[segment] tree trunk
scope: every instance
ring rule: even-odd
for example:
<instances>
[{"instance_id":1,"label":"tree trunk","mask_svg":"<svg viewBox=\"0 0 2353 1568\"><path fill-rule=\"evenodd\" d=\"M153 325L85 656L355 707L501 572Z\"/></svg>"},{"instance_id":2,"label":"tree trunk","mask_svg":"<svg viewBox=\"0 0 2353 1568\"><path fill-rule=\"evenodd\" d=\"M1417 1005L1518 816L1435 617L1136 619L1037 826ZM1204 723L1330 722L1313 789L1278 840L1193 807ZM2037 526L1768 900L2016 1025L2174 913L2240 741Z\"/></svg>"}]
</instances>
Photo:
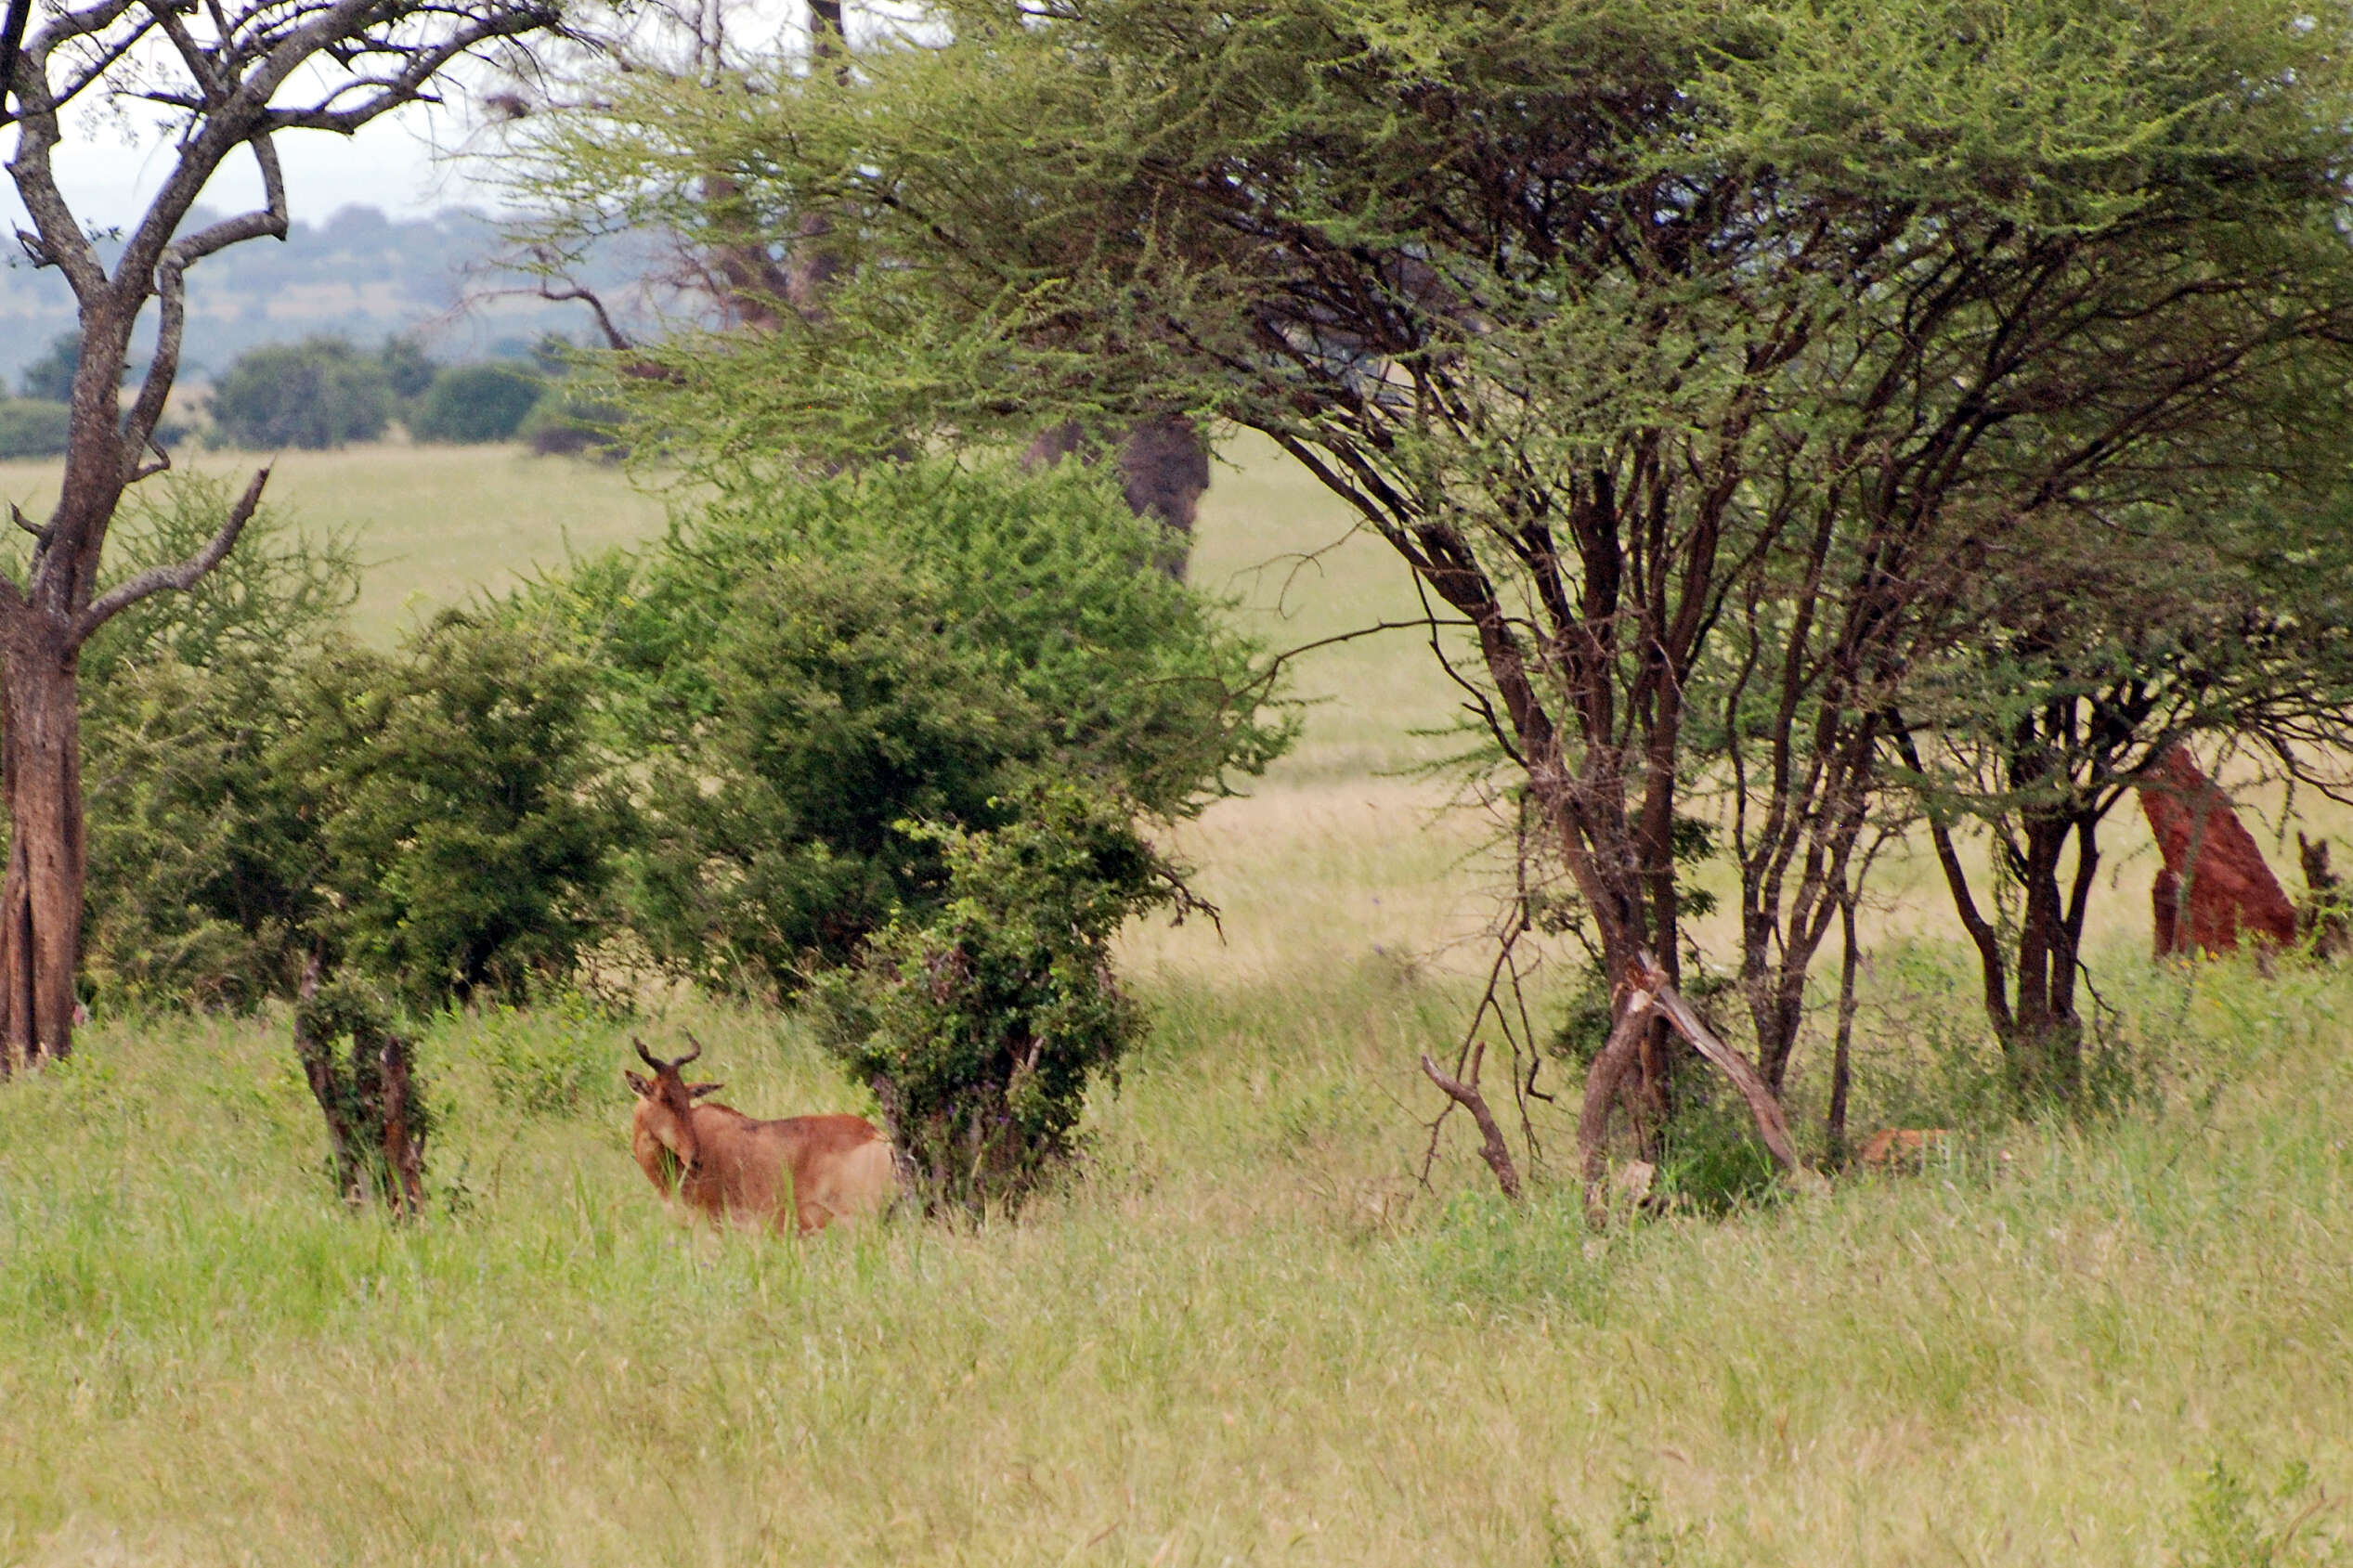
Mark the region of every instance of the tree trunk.
<instances>
[{"instance_id":1,"label":"tree trunk","mask_svg":"<svg viewBox=\"0 0 2353 1568\"><path fill-rule=\"evenodd\" d=\"M1857 1008L1858 952L1854 900L1852 894L1840 901L1842 943L1840 996L1835 1034L1828 1105L1826 1117L1826 1164L1834 1168L1844 1166L1847 1150L1847 1123L1851 1082L1851 1048L1852 1026Z\"/></svg>"},{"instance_id":2,"label":"tree trunk","mask_svg":"<svg viewBox=\"0 0 2353 1568\"><path fill-rule=\"evenodd\" d=\"M2024 862L2022 868L2024 900L2016 977L2016 1003L2010 1028L2000 1034L2015 1090L2027 1099L2071 1100L2081 1080L2083 1026L2074 1004L2081 933L2089 889L2099 862L2092 823L2073 814L2037 813L2026 817ZM2077 859L2069 893L2062 895L2060 867L2069 836L2077 838Z\"/></svg>"},{"instance_id":3,"label":"tree trunk","mask_svg":"<svg viewBox=\"0 0 2353 1568\"><path fill-rule=\"evenodd\" d=\"M11 830L8 867L0 889L0 1052L9 1066L62 1058L71 1052L86 863L82 793L76 661L41 616L12 616L11 641L0 661L0 765Z\"/></svg>"}]
</instances>

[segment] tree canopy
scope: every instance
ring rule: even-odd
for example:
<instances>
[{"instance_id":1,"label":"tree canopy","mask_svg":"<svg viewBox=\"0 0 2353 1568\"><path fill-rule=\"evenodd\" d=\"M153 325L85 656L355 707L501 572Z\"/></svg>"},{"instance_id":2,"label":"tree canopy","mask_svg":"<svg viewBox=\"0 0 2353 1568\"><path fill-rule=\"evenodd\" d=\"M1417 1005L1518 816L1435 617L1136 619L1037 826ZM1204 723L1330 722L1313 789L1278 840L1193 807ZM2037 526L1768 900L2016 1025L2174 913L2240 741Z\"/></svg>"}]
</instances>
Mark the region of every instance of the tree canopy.
<instances>
[{"instance_id":1,"label":"tree canopy","mask_svg":"<svg viewBox=\"0 0 2353 1568\"><path fill-rule=\"evenodd\" d=\"M1841 905L1915 680L1950 679L2059 539L2071 558L2156 530L2193 545L2249 494L2302 516L2340 486L2353 269L2340 216L2353 139L2345 19L2268 0L2165 4L1553 3L1499 8L1433 0L1219 6L1090 0L1036 7L944 6L949 40L864 54L854 73L798 69L702 84L615 80L592 107L528 127L551 240L625 218L789 252L803 213L829 214L827 308L754 333L681 338L630 363L636 447L709 476L1008 436L1053 419L1117 420L1168 409L1265 431L1398 552L1436 615L1467 623L1475 648L1455 663L1613 979L1630 982L1644 948L1678 963L1678 805L1696 787L1728 787L1742 884L1742 979L1767 1062L1788 1046L1808 965ZM2275 628L2308 628L2285 577L2243 578Z\"/></svg>"}]
</instances>

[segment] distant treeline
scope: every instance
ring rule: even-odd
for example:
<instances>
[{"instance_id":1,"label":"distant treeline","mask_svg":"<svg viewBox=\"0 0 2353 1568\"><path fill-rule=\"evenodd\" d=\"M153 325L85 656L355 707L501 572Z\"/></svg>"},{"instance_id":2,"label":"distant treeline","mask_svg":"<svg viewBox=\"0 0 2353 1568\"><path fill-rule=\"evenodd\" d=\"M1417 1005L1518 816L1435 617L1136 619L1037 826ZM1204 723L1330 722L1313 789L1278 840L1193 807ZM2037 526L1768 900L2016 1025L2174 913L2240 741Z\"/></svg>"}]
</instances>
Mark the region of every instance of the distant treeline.
<instances>
[{"instance_id":1,"label":"distant treeline","mask_svg":"<svg viewBox=\"0 0 2353 1568\"><path fill-rule=\"evenodd\" d=\"M456 209L425 218L392 219L371 207L348 205L316 225L295 221L285 242L233 248L208 259L190 273L186 368L207 379L254 347L330 333L363 344L396 335L416 335L437 357L462 361L532 342L547 331L580 329L582 307L552 305L526 295L497 295L522 280L495 269L502 241L495 219L478 212ZM20 266L0 270L0 376L12 384L76 321L70 290L54 272ZM618 254L592 260L580 276L620 305L644 266ZM110 261L116 241L100 247Z\"/></svg>"}]
</instances>

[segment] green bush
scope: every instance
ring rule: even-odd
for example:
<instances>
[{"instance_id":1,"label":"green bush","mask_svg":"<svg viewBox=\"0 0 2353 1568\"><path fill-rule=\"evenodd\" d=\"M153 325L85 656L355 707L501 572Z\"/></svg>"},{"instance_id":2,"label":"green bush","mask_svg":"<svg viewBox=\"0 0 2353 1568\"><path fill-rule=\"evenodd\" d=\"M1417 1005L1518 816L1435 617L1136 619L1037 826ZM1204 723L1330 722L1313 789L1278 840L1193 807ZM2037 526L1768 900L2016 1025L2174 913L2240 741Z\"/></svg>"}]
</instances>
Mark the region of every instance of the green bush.
<instances>
[{"instance_id":1,"label":"green bush","mask_svg":"<svg viewBox=\"0 0 2353 1568\"><path fill-rule=\"evenodd\" d=\"M0 460L57 456L66 451L70 428L70 407L64 402L28 397L0 400Z\"/></svg>"},{"instance_id":2,"label":"green bush","mask_svg":"<svg viewBox=\"0 0 2353 1568\"><path fill-rule=\"evenodd\" d=\"M618 430L624 414L618 407L557 389L541 398L515 433L538 454L545 456L592 456L616 460L627 454Z\"/></svg>"},{"instance_id":3,"label":"green bush","mask_svg":"<svg viewBox=\"0 0 2353 1568\"><path fill-rule=\"evenodd\" d=\"M1014 471L912 462L730 497L647 556L593 562L551 590L552 612L568 617L608 673L607 705L626 753L649 759L641 777L649 834L630 876L633 916L657 958L706 979L788 994L814 969L843 962L897 909L922 914L943 898L947 867L939 840L903 826L930 821L982 833L1008 825L1028 780L1067 778L1164 816L1187 812L1218 793L1228 771L1256 772L1290 738L1286 725L1268 719L1251 645L1219 628L1209 603L1155 569L1156 538L1098 477L1072 467L1035 479Z\"/></svg>"},{"instance_id":4,"label":"green bush","mask_svg":"<svg viewBox=\"0 0 2353 1568\"><path fill-rule=\"evenodd\" d=\"M1117 1064L1142 1033L1141 1014L1114 980L1111 940L1132 914L1185 901L1174 872L1136 832L1128 807L1060 784L1038 788L1006 826L982 834L944 827L924 832L943 846L948 868L946 899L925 916L902 916L874 937L862 965L825 975L812 992L823 1043L874 1091L927 1208L1016 1208L1075 1147L1074 1131L1090 1081Z\"/></svg>"},{"instance_id":5,"label":"green bush","mask_svg":"<svg viewBox=\"0 0 2353 1568\"><path fill-rule=\"evenodd\" d=\"M83 731L88 867L84 984L100 1005L184 1005L245 1011L269 996L291 994L304 960L318 862L315 815L272 760L295 720L294 675L316 653L357 592L358 564L344 541L304 538L266 507L249 525L237 551L189 590L155 595L112 621L84 648ZM176 473L130 494L112 531L109 582L189 553L216 528L231 501L225 483Z\"/></svg>"},{"instance_id":6,"label":"green bush","mask_svg":"<svg viewBox=\"0 0 2353 1568\"><path fill-rule=\"evenodd\" d=\"M600 788L589 727L593 672L540 628L518 617L476 619L450 613L410 639L396 655L335 643L299 676L294 723L269 760L318 827L323 903L314 928L334 962L358 965L420 1010L474 998L521 998L539 980L568 976L607 916L604 900L627 820Z\"/></svg>"},{"instance_id":7,"label":"green bush","mask_svg":"<svg viewBox=\"0 0 2353 1568\"><path fill-rule=\"evenodd\" d=\"M297 344L259 347L240 357L214 386L209 407L216 428L232 444L256 449L292 447L320 449L381 436L391 417L395 400L393 379L382 356L364 354L338 337L314 337Z\"/></svg>"},{"instance_id":8,"label":"green bush","mask_svg":"<svg viewBox=\"0 0 2353 1568\"><path fill-rule=\"evenodd\" d=\"M532 370L516 365L494 363L456 367L440 371L424 393L410 423L410 434L419 440L476 445L513 439L547 391L545 382Z\"/></svg>"},{"instance_id":9,"label":"green bush","mask_svg":"<svg viewBox=\"0 0 2353 1568\"><path fill-rule=\"evenodd\" d=\"M458 1048L480 1064L493 1097L504 1108L533 1116L569 1116L600 1093L609 1096L620 1092L613 1063L626 1052L624 1030L602 1006L576 991L540 995L527 1011L500 1003L460 1016L466 1032Z\"/></svg>"}]
</instances>

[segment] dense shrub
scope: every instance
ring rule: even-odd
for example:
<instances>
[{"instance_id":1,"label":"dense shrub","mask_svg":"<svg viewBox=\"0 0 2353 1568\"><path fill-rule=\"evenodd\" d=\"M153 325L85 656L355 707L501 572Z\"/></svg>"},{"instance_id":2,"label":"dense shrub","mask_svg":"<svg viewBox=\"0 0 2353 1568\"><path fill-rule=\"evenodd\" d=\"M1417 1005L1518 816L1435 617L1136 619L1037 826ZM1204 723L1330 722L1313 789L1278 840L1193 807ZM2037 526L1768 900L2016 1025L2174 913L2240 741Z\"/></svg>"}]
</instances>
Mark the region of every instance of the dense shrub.
<instances>
[{"instance_id":1,"label":"dense shrub","mask_svg":"<svg viewBox=\"0 0 2353 1568\"><path fill-rule=\"evenodd\" d=\"M396 398L410 401L428 391L442 368L425 353L421 343L411 337L395 336L386 340L378 356L392 392Z\"/></svg>"},{"instance_id":2,"label":"dense shrub","mask_svg":"<svg viewBox=\"0 0 2353 1568\"><path fill-rule=\"evenodd\" d=\"M547 391L544 381L531 370L518 365L495 363L456 367L443 370L433 379L410 422L410 434L419 440L464 444L478 444L513 439Z\"/></svg>"},{"instance_id":3,"label":"dense shrub","mask_svg":"<svg viewBox=\"0 0 2353 1568\"><path fill-rule=\"evenodd\" d=\"M186 595L160 595L109 626L89 648L84 731L90 853L86 977L95 995L120 1002L247 1008L270 996L290 997L313 954L414 1008L482 993L517 996L539 976L567 969L600 924L621 820L593 787L588 729L589 670L542 631L518 620L445 618L391 655L352 646L332 635L354 580L349 554L292 539L265 512L221 569ZM189 478L126 517L118 571L175 554L228 503L216 486Z\"/></svg>"},{"instance_id":4,"label":"dense shrub","mask_svg":"<svg viewBox=\"0 0 2353 1568\"><path fill-rule=\"evenodd\" d=\"M290 994L305 961L306 926L315 912L318 849L310 808L272 763L295 718L294 675L316 653L357 592L358 564L343 541L304 538L265 507L225 563L188 591L156 595L108 624L84 651L84 758L89 862L84 983L100 1004L177 1004L245 1010L268 996ZM202 476L175 474L132 492L114 527L110 578L188 555L216 526L231 502L225 485Z\"/></svg>"},{"instance_id":5,"label":"dense shrub","mask_svg":"<svg viewBox=\"0 0 2353 1568\"><path fill-rule=\"evenodd\" d=\"M929 821L985 832L1012 823L1027 780L1063 777L1165 816L1190 810L1216 793L1228 771L1257 771L1287 741L1288 729L1265 718L1250 645L1218 628L1207 603L1154 568L1155 538L1098 477L1076 469L1034 477L914 462L729 498L650 555L591 564L557 597L608 670L610 711L628 752L644 758L648 836L632 875L633 914L656 957L706 978L789 993L814 968L843 962L895 911L936 907L948 874L940 840L904 826Z\"/></svg>"},{"instance_id":6,"label":"dense shrub","mask_svg":"<svg viewBox=\"0 0 2353 1568\"><path fill-rule=\"evenodd\" d=\"M980 834L949 827L924 830L943 847L948 871L944 900L923 914L904 914L875 936L861 965L826 975L813 991L823 1042L855 1075L872 1085L925 1203L979 1212L1020 1203L1071 1152L1088 1084L1141 1037L1142 1017L1112 975L1111 940L1132 914L1185 901L1173 871L1137 833L1127 806L1067 784L1040 785L1002 827Z\"/></svg>"},{"instance_id":7,"label":"dense shrub","mask_svg":"<svg viewBox=\"0 0 2353 1568\"><path fill-rule=\"evenodd\" d=\"M478 996L523 997L537 979L567 974L601 928L602 904L625 819L593 783L597 769L588 734L592 671L527 620L448 615L409 640L397 655L336 643L300 674L294 720L270 763L317 824L323 902L313 933L336 960L373 975L412 1006L426 1007Z\"/></svg>"},{"instance_id":8,"label":"dense shrub","mask_svg":"<svg viewBox=\"0 0 2353 1568\"><path fill-rule=\"evenodd\" d=\"M28 397L16 399L0 399L0 460L56 456L66 451L70 428L70 407L64 402Z\"/></svg>"},{"instance_id":9,"label":"dense shrub","mask_svg":"<svg viewBox=\"0 0 2353 1568\"><path fill-rule=\"evenodd\" d=\"M296 344L257 348L240 357L213 388L209 409L219 433L232 444L252 448L295 447L319 449L381 436L392 415L395 399L393 380L381 356L364 354L338 337L316 337Z\"/></svg>"},{"instance_id":10,"label":"dense shrub","mask_svg":"<svg viewBox=\"0 0 2353 1568\"><path fill-rule=\"evenodd\" d=\"M626 454L618 431L623 416L618 408L558 389L542 397L515 433L537 453L546 456L594 456L614 460Z\"/></svg>"}]
</instances>

